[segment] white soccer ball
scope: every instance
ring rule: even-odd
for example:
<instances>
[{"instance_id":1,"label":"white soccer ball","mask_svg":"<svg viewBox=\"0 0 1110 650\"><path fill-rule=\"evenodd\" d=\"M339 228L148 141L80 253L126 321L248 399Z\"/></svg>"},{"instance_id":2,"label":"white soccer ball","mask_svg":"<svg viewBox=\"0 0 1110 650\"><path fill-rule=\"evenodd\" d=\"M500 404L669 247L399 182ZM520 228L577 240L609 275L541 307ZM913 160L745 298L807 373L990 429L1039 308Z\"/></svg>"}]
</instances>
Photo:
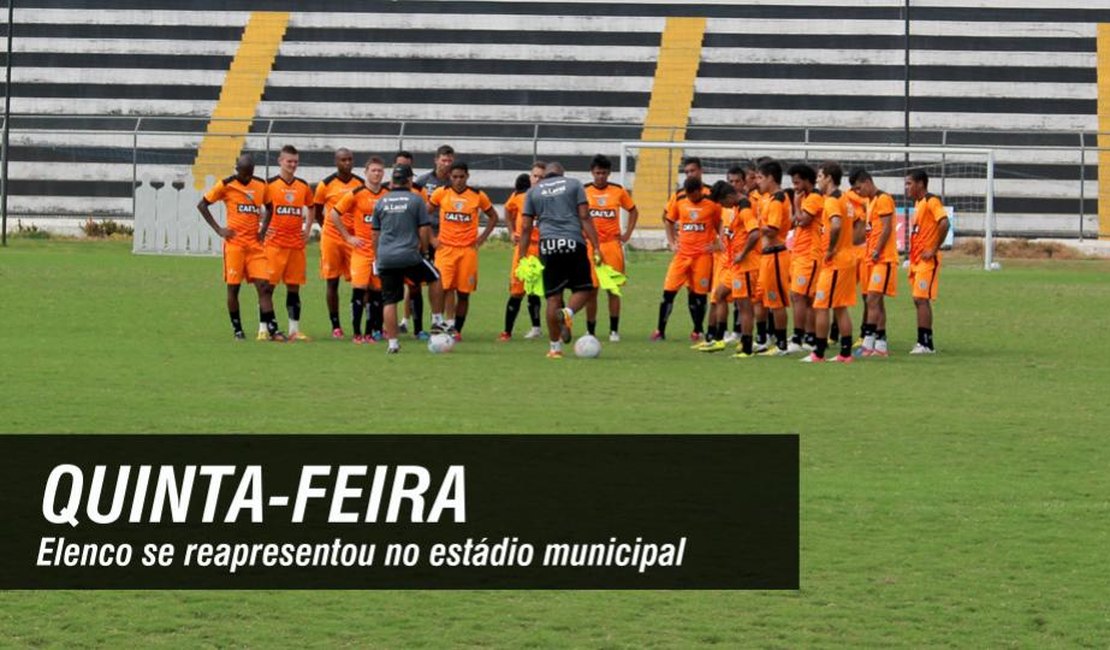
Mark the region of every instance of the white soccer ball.
<instances>
[{"instance_id":1,"label":"white soccer ball","mask_svg":"<svg viewBox=\"0 0 1110 650\"><path fill-rule=\"evenodd\" d=\"M599 340L594 336L587 334L577 339L574 348L576 356L580 358L595 358L599 356L601 352L601 345Z\"/></svg>"},{"instance_id":2,"label":"white soccer ball","mask_svg":"<svg viewBox=\"0 0 1110 650\"><path fill-rule=\"evenodd\" d=\"M454 339L448 334L437 333L431 336L428 341L428 350L435 354L446 353L451 351L455 343Z\"/></svg>"}]
</instances>

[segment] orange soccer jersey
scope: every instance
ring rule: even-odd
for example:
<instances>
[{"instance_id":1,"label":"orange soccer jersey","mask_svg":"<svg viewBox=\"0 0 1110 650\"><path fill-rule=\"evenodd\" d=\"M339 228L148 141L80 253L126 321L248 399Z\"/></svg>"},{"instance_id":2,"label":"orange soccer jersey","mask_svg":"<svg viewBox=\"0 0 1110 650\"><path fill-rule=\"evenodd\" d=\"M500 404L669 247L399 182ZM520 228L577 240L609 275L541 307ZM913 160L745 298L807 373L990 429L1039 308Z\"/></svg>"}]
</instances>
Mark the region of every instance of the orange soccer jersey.
<instances>
[{"instance_id":1,"label":"orange soccer jersey","mask_svg":"<svg viewBox=\"0 0 1110 650\"><path fill-rule=\"evenodd\" d=\"M366 186L362 186L342 196L335 205L335 210L342 215L351 215L353 226L350 232L364 243L357 249L360 254L373 257L374 253L371 219L374 208L378 200L388 192L383 186L376 192Z\"/></svg>"},{"instance_id":2,"label":"orange soccer jersey","mask_svg":"<svg viewBox=\"0 0 1110 650\"><path fill-rule=\"evenodd\" d=\"M732 212L732 216L726 231L729 240L727 247L730 265L736 270L746 271L757 270L759 266L759 257L758 244L750 251L740 263L735 263L735 257L742 252L751 232L759 230L759 223L752 205L750 201L742 198L736 208Z\"/></svg>"},{"instance_id":3,"label":"orange soccer jersey","mask_svg":"<svg viewBox=\"0 0 1110 650\"><path fill-rule=\"evenodd\" d=\"M878 258L878 263L894 263L898 262L897 245L897 239L894 234L894 228L895 202L889 194L880 191L868 202L866 226L867 230L867 258L869 262L873 253L877 250L883 230L882 218L890 217L891 233Z\"/></svg>"},{"instance_id":4,"label":"orange soccer jersey","mask_svg":"<svg viewBox=\"0 0 1110 650\"><path fill-rule=\"evenodd\" d=\"M676 201L667 215L667 220L675 224L678 235L678 254L689 256L708 254L720 228L721 220L721 206L705 197L693 202L683 193L682 197Z\"/></svg>"},{"instance_id":5,"label":"orange soccer jersey","mask_svg":"<svg viewBox=\"0 0 1110 650\"><path fill-rule=\"evenodd\" d=\"M588 202L589 214L592 219L598 234L599 242L611 242L619 239L621 235L621 224L620 220L621 208L629 211L635 208L634 202L624 187L618 184L608 183L605 188L599 188L593 183L585 184L585 191Z\"/></svg>"},{"instance_id":6,"label":"orange soccer jersey","mask_svg":"<svg viewBox=\"0 0 1110 650\"><path fill-rule=\"evenodd\" d=\"M492 208L492 203L484 192L467 186L462 193L457 192L450 186L440 186L434 190L429 200L430 205L439 210L439 242L441 246L466 247L474 246L478 238L479 220L481 213Z\"/></svg>"},{"instance_id":7,"label":"orange soccer jersey","mask_svg":"<svg viewBox=\"0 0 1110 650\"><path fill-rule=\"evenodd\" d=\"M832 219L838 217L840 221L840 233L831 260L821 264L826 268L843 268L850 267L854 270L857 260L852 241L853 219L848 216L848 200L841 191L837 190L825 197L821 226L820 237L821 258L823 261L830 248Z\"/></svg>"},{"instance_id":8,"label":"orange soccer jersey","mask_svg":"<svg viewBox=\"0 0 1110 650\"><path fill-rule=\"evenodd\" d=\"M504 205L506 216L512 226L514 232L518 237L522 234L523 226L523 221L522 212L527 194L527 190L523 192L514 192L506 201ZM533 247L537 250L532 254L538 255L539 229L533 226L529 245L530 251Z\"/></svg>"},{"instance_id":9,"label":"orange soccer jersey","mask_svg":"<svg viewBox=\"0 0 1110 650\"><path fill-rule=\"evenodd\" d=\"M331 211L343 195L364 185L363 179L356 175L352 175L349 180L344 181L336 174L332 174L321 181L317 186L314 198L314 204L324 206L323 213L323 237L342 241L341 235L331 222L329 216ZM344 226L349 231L353 230L353 216L341 212Z\"/></svg>"},{"instance_id":10,"label":"orange soccer jersey","mask_svg":"<svg viewBox=\"0 0 1110 650\"><path fill-rule=\"evenodd\" d=\"M939 222L948 217L938 196L932 194L926 194L924 198L916 202L912 223L912 229L910 251L911 265L921 261L921 256L924 251L936 248L938 262L940 258L939 247L942 242L937 241L939 230Z\"/></svg>"},{"instance_id":11,"label":"orange soccer jersey","mask_svg":"<svg viewBox=\"0 0 1110 650\"><path fill-rule=\"evenodd\" d=\"M217 182L203 197L209 204L223 201L225 206L227 227L235 233L230 243L247 248L261 248L257 239L259 230L262 207L267 201L266 182L262 179L254 176L245 186L234 175Z\"/></svg>"},{"instance_id":12,"label":"orange soccer jersey","mask_svg":"<svg viewBox=\"0 0 1110 650\"><path fill-rule=\"evenodd\" d=\"M811 261L819 259L824 251L820 250L820 228L824 205L824 198L818 193L810 192L803 197L800 208L804 212L812 215L811 221L806 226L796 225L794 229L793 258L796 262L801 261Z\"/></svg>"},{"instance_id":13,"label":"orange soccer jersey","mask_svg":"<svg viewBox=\"0 0 1110 650\"><path fill-rule=\"evenodd\" d=\"M279 174L270 179L267 188L267 202L271 215L271 219L267 235L267 245L285 248L304 249L303 233L305 224L304 209L313 205L314 195L308 183L297 176L290 182L285 181Z\"/></svg>"},{"instance_id":14,"label":"orange soccer jersey","mask_svg":"<svg viewBox=\"0 0 1110 650\"><path fill-rule=\"evenodd\" d=\"M785 192L779 191L772 194L762 195L758 214L761 226L774 227L777 231L773 238L765 237L767 247L785 245L786 235L791 225L791 209Z\"/></svg>"}]
</instances>

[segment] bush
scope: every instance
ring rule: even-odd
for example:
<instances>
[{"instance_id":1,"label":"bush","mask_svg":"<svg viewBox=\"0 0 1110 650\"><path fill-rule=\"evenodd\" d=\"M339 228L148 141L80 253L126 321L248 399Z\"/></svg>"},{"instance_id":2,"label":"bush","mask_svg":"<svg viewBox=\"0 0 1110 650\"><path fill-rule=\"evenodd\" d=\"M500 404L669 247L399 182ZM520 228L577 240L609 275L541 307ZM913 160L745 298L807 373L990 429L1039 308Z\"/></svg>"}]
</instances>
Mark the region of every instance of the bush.
<instances>
[{"instance_id":1,"label":"bush","mask_svg":"<svg viewBox=\"0 0 1110 650\"><path fill-rule=\"evenodd\" d=\"M87 238L107 238L115 236L129 237L133 235L133 227L119 223L113 220L109 219L98 221L90 218L83 224L82 229Z\"/></svg>"},{"instance_id":2,"label":"bush","mask_svg":"<svg viewBox=\"0 0 1110 650\"><path fill-rule=\"evenodd\" d=\"M14 237L30 239L38 239L43 240L51 238L51 233L45 230L41 229L34 225L23 226L21 219L17 221L16 231L12 234Z\"/></svg>"}]
</instances>

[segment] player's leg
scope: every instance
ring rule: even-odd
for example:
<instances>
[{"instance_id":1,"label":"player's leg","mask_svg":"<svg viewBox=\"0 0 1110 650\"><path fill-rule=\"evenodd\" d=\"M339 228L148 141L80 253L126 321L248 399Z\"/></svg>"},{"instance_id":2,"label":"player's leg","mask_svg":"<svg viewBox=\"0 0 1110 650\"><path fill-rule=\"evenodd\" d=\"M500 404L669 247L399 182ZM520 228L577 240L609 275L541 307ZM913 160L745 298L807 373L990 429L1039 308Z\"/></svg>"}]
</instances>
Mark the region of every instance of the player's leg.
<instances>
[{"instance_id":1,"label":"player's leg","mask_svg":"<svg viewBox=\"0 0 1110 650\"><path fill-rule=\"evenodd\" d=\"M504 326L502 333L499 338L503 341L507 341L511 339L513 329L524 299L524 295L515 295L510 293L505 309Z\"/></svg>"},{"instance_id":2,"label":"player's leg","mask_svg":"<svg viewBox=\"0 0 1110 650\"><path fill-rule=\"evenodd\" d=\"M862 347L864 357L874 355L876 344L878 325L882 308L882 294L870 291L865 294L865 319L862 329L863 338Z\"/></svg>"},{"instance_id":3,"label":"player's leg","mask_svg":"<svg viewBox=\"0 0 1110 650\"><path fill-rule=\"evenodd\" d=\"M461 334L467 318L469 307L470 294L462 291L455 292L456 298L456 303L454 324L453 328L455 333L456 340L461 340Z\"/></svg>"},{"instance_id":4,"label":"player's leg","mask_svg":"<svg viewBox=\"0 0 1110 650\"><path fill-rule=\"evenodd\" d=\"M623 243L617 240L601 243L602 261L623 275L626 271L626 266ZM621 296L608 291L608 300L609 328L610 332L609 341L614 342L620 341L619 329L621 310Z\"/></svg>"},{"instance_id":5,"label":"player's leg","mask_svg":"<svg viewBox=\"0 0 1110 650\"><path fill-rule=\"evenodd\" d=\"M842 307L834 307L833 312L838 324L841 335L839 339L840 347L840 351L837 361L849 361L852 357L853 335L853 329L849 307L844 306ZM845 274L841 279L846 282L848 279ZM854 298L854 287L852 293Z\"/></svg>"},{"instance_id":6,"label":"player's leg","mask_svg":"<svg viewBox=\"0 0 1110 650\"><path fill-rule=\"evenodd\" d=\"M595 288L590 292L585 306L587 317L587 331L592 337L596 332L596 327L598 307L598 298L599 290Z\"/></svg>"},{"instance_id":7,"label":"player's leg","mask_svg":"<svg viewBox=\"0 0 1110 650\"><path fill-rule=\"evenodd\" d=\"M279 330L272 299L275 288L264 279L253 279L252 281L257 291L262 320L266 326L268 335L270 340L282 341L286 340L285 335Z\"/></svg>"},{"instance_id":8,"label":"player's leg","mask_svg":"<svg viewBox=\"0 0 1110 650\"><path fill-rule=\"evenodd\" d=\"M608 296L608 302L609 324L610 333L609 340L612 342L617 342L620 340L619 331L621 312L621 297L611 292L607 292Z\"/></svg>"},{"instance_id":9,"label":"player's leg","mask_svg":"<svg viewBox=\"0 0 1110 650\"><path fill-rule=\"evenodd\" d=\"M353 340L356 344L360 344L364 342L363 330L362 327L364 314L366 313L367 295L368 285L362 284L352 286L351 304L350 302L353 336ZM371 332L367 323L367 333Z\"/></svg>"},{"instance_id":10,"label":"player's leg","mask_svg":"<svg viewBox=\"0 0 1110 650\"><path fill-rule=\"evenodd\" d=\"M409 285L405 285L405 297L403 301L403 318L400 322L399 329L399 333L408 333L408 323L412 320L413 308L412 298L413 288Z\"/></svg>"},{"instance_id":11,"label":"player's leg","mask_svg":"<svg viewBox=\"0 0 1110 650\"><path fill-rule=\"evenodd\" d=\"M912 297L914 301L917 320L918 340L910 354L930 354L935 352L933 333L933 315L932 302L937 296L937 277L939 269L935 261L920 263L911 268Z\"/></svg>"},{"instance_id":12,"label":"player's leg","mask_svg":"<svg viewBox=\"0 0 1110 650\"><path fill-rule=\"evenodd\" d=\"M427 336L424 326L424 307L423 286L417 284L410 287L410 294L412 333L418 338L423 338Z\"/></svg>"},{"instance_id":13,"label":"player's leg","mask_svg":"<svg viewBox=\"0 0 1110 650\"><path fill-rule=\"evenodd\" d=\"M338 303L339 297L339 277L326 279L326 303L333 332L332 331L333 338L343 338L344 335L339 318Z\"/></svg>"},{"instance_id":14,"label":"player's leg","mask_svg":"<svg viewBox=\"0 0 1110 650\"><path fill-rule=\"evenodd\" d=\"M385 337L388 341L387 354L395 354L399 349L398 335L399 331L398 316L398 303L403 302L405 295L405 282L404 273L398 270L382 270L380 274L383 306L383 329Z\"/></svg>"},{"instance_id":15,"label":"player's leg","mask_svg":"<svg viewBox=\"0 0 1110 650\"><path fill-rule=\"evenodd\" d=\"M675 298L679 289L687 284L687 272L691 261L687 256L676 254L672 258L665 277L661 302L660 302L656 329L651 336L651 340L656 341L665 339L666 328L673 310Z\"/></svg>"},{"instance_id":16,"label":"player's leg","mask_svg":"<svg viewBox=\"0 0 1110 650\"><path fill-rule=\"evenodd\" d=\"M693 328L690 338L696 341L704 338L704 328L703 323L708 312L709 298L709 292L712 285L714 258L713 254L703 254L693 259L687 273L687 283L688 303L693 324Z\"/></svg>"},{"instance_id":17,"label":"player's leg","mask_svg":"<svg viewBox=\"0 0 1110 650\"><path fill-rule=\"evenodd\" d=\"M226 284L226 302L230 320L233 328L233 334L236 339L244 339L245 335L242 328L239 301L240 284Z\"/></svg>"}]
</instances>

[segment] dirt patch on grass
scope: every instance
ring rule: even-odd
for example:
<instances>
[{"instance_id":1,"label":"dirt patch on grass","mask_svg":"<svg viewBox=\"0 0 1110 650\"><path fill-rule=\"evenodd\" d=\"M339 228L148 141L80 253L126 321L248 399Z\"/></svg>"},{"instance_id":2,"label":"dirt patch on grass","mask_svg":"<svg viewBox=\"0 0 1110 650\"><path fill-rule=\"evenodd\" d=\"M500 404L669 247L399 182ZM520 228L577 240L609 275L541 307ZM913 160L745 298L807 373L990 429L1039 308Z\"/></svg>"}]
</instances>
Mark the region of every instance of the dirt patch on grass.
<instances>
[{"instance_id":1,"label":"dirt patch on grass","mask_svg":"<svg viewBox=\"0 0 1110 650\"><path fill-rule=\"evenodd\" d=\"M1006 259L1054 259L1067 260L1090 259L1087 255L1076 249L1057 242L1034 241L1023 239L996 239L995 244L995 257ZM984 243L982 239L961 239L954 245L954 251L973 257L982 257L984 253Z\"/></svg>"}]
</instances>

